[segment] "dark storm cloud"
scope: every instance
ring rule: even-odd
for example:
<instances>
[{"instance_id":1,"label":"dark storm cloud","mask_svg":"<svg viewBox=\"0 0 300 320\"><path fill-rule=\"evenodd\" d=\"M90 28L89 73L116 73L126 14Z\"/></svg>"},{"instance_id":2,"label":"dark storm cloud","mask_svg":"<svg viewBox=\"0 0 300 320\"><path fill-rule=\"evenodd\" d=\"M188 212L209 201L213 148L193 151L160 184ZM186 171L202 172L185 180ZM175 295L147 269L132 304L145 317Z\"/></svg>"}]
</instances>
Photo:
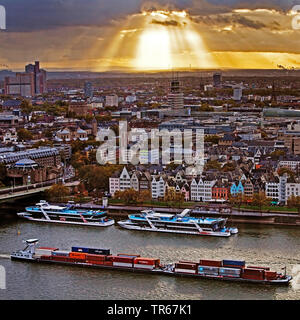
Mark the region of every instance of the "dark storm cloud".
<instances>
[{"instance_id":1,"label":"dark storm cloud","mask_svg":"<svg viewBox=\"0 0 300 320\"><path fill-rule=\"evenodd\" d=\"M66 26L79 26L104 25L109 23L113 20L117 21L123 17L133 13L138 13L144 9L148 10L155 9L157 10L167 8L171 9L186 10L192 15L204 15L230 12L236 8L267 8L279 10L290 10L293 5L297 4L298 0L212 0L156 0L152 1L146 0L0 0L0 4L6 6L7 16L7 31L29 32L32 31L50 29ZM244 21L247 24L252 22ZM253 23L252 28L256 28Z\"/></svg>"}]
</instances>

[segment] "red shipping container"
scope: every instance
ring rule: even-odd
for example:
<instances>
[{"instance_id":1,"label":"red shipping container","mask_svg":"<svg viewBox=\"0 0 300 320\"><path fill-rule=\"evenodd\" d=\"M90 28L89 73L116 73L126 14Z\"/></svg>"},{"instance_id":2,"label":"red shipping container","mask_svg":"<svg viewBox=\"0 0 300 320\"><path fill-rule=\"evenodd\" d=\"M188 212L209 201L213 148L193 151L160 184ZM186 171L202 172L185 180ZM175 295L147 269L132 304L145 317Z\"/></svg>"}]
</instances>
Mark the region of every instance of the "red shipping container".
<instances>
[{"instance_id":1,"label":"red shipping container","mask_svg":"<svg viewBox=\"0 0 300 320\"><path fill-rule=\"evenodd\" d=\"M268 271L271 269L268 267L263 267L251 266L247 266L247 269L259 269Z\"/></svg>"},{"instance_id":2,"label":"red shipping container","mask_svg":"<svg viewBox=\"0 0 300 320\"><path fill-rule=\"evenodd\" d=\"M245 268L243 272L245 273L243 274L259 274L257 275L261 274L264 274L264 270L260 269L251 269Z\"/></svg>"},{"instance_id":3,"label":"red shipping container","mask_svg":"<svg viewBox=\"0 0 300 320\"><path fill-rule=\"evenodd\" d=\"M128 263L133 263L134 259L135 258L122 257L118 256L114 256L112 259L113 262Z\"/></svg>"},{"instance_id":4,"label":"red shipping container","mask_svg":"<svg viewBox=\"0 0 300 320\"><path fill-rule=\"evenodd\" d=\"M139 257L134 259L134 264L152 265L158 265L160 264L160 260L159 259L149 258L145 258Z\"/></svg>"},{"instance_id":5,"label":"red shipping container","mask_svg":"<svg viewBox=\"0 0 300 320\"><path fill-rule=\"evenodd\" d=\"M104 265L109 266L113 266L113 262L111 261L104 261Z\"/></svg>"},{"instance_id":6,"label":"red shipping container","mask_svg":"<svg viewBox=\"0 0 300 320\"><path fill-rule=\"evenodd\" d=\"M193 270L197 269L197 264L193 264L181 263L176 263L175 265L175 269L180 269Z\"/></svg>"},{"instance_id":7,"label":"red shipping container","mask_svg":"<svg viewBox=\"0 0 300 320\"><path fill-rule=\"evenodd\" d=\"M81 259L86 259L86 253L74 252L70 252L69 255L70 258Z\"/></svg>"},{"instance_id":8,"label":"red shipping container","mask_svg":"<svg viewBox=\"0 0 300 320\"><path fill-rule=\"evenodd\" d=\"M224 266L223 265L222 261L206 260L200 260L200 265L205 266L220 267Z\"/></svg>"},{"instance_id":9,"label":"red shipping container","mask_svg":"<svg viewBox=\"0 0 300 320\"><path fill-rule=\"evenodd\" d=\"M38 247L37 249L45 250L49 250L54 251L58 250L58 248L42 247Z\"/></svg>"},{"instance_id":10,"label":"red shipping container","mask_svg":"<svg viewBox=\"0 0 300 320\"><path fill-rule=\"evenodd\" d=\"M86 254L86 259L88 260L103 261L107 258L106 257L105 255L98 255L90 254Z\"/></svg>"},{"instance_id":11,"label":"red shipping container","mask_svg":"<svg viewBox=\"0 0 300 320\"><path fill-rule=\"evenodd\" d=\"M244 274L243 273L242 278L246 279L257 280L264 280L264 278L263 274L256 274L258 275L252 274Z\"/></svg>"},{"instance_id":12,"label":"red shipping container","mask_svg":"<svg viewBox=\"0 0 300 320\"><path fill-rule=\"evenodd\" d=\"M137 258L141 256L136 254L131 254L121 253L116 256L132 257Z\"/></svg>"},{"instance_id":13,"label":"red shipping container","mask_svg":"<svg viewBox=\"0 0 300 320\"><path fill-rule=\"evenodd\" d=\"M189 261L179 261L179 263L188 264L194 264L198 265L200 263Z\"/></svg>"}]
</instances>

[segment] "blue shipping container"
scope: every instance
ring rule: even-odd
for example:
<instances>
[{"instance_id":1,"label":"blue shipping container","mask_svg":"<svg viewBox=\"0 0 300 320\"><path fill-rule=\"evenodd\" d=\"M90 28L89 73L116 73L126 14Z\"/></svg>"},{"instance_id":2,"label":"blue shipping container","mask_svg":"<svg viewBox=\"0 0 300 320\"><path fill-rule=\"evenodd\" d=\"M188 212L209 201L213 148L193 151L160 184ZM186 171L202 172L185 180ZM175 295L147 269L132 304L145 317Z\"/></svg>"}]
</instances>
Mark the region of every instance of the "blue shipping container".
<instances>
[{"instance_id":1,"label":"blue shipping container","mask_svg":"<svg viewBox=\"0 0 300 320\"><path fill-rule=\"evenodd\" d=\"M72 247L72 252L78 252L85 253L89 253L89 248L79 247Z\"/></svg>"},{"instance_id":2,"label":"blue shipping container","mask_svg":"<svg viewBox=\"0 0 300 320\"><path fill-rule=\"evenodd\" d=\"M236 266L240 266L244 267L245 265L245 261L241 261L229 260L223 260L223 266L228 265Z\"/></svg>"}]
</instances>

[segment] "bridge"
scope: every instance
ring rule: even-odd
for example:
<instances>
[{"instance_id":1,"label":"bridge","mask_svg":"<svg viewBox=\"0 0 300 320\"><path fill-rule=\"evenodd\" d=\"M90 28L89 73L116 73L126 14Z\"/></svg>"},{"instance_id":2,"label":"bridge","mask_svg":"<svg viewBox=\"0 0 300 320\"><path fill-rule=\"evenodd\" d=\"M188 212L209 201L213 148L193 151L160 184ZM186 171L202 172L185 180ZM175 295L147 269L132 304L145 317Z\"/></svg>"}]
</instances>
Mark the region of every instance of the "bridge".
<instances>
[{"instance_id":1,"label":"bridge","mask_svg":"<svg viewBox=\"0 0 300 320\"><path fill-rule=\"evenodd\" d=\"M12 200L20 198L24 198L32 196L41 193L50 188L54 184L58 183L58 179L53 179L55 180L51 180L41 183L34 184L30 185L26 185L2 189L0 191L0 202L2 203L6 201ZM78 182L71 182L63 184L66 186L70 186L70 187L77 183Z\"/></svg>"}]
</instances>

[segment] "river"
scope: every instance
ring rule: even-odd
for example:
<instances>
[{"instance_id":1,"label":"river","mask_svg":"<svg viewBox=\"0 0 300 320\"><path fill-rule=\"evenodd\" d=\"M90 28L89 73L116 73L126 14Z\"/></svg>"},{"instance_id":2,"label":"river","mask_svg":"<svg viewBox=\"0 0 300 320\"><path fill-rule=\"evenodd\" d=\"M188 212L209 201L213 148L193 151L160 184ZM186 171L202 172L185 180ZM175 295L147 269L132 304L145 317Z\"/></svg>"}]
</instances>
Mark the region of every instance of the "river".
<instances>
[{"instance_id":1,"label":"river","mask_svg":"<svg viewBox=\"0 0 300 320\"><path fill-rule=\"evenodd\" d=\"M1 205L0 212L0 263L6 270L6 290L0 290L0 299L13 299L90 300L99 299L103 300L170 299L194 300L247 299L271 300L282 299L300 299L300 227L277 227L261 225L238 225L240 234L227 238L205 237L151 233L125 230L117 226L98 228L75 226L51 225L24 221L17 218L16 213L26 205L25 201L8 205ZM41 246L57 247L61 249L69 249L73 246L86 246L104 248L110 248L112 253L137 253L142 256L160 258L163 263L169 263L181 260L218 259L232 259L245 260L250 265L270 266L273 270L280 271L286 265L287 273L293 275L294 279L289 287L278 287L266 285L258 285L186 278L182 278L95 269L90 269L66 266L35 264L11 261L8 256L12 251L23 248L22 239L39 238Z\"/></svg>"}]
</instances>

